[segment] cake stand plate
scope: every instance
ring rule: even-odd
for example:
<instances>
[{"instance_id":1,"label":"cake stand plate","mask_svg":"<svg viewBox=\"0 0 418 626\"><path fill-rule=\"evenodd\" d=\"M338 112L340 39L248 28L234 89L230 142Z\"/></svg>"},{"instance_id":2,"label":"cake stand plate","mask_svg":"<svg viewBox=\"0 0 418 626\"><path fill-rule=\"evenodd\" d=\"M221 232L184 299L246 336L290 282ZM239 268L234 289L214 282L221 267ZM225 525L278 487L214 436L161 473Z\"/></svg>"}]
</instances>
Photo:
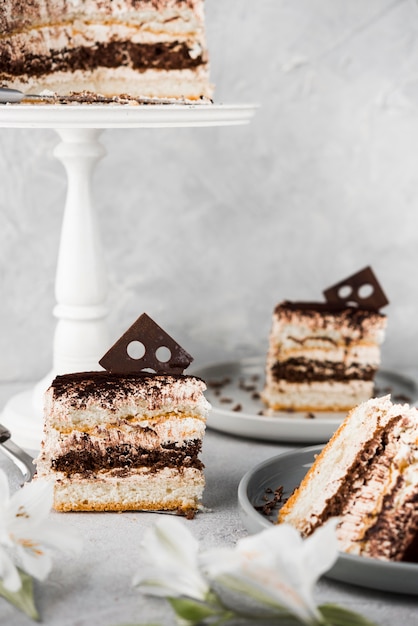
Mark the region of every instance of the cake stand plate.
<instances>
[{"instance_id":1,"label":"cake stand plate","mask_svg":"<svg viewBox=\"0 0 418 626\"><path fill-rule=\"evenodd\" d=\"M94 166L107 154L99 139L104 129L198 128L222 126L241 126L249 123L258 106L250 104L175 104L153 105L84 104L52 105L9 104L0 106L0 128L54 128L61 139L53 153L62 163L66 171L68 184L58 257L55 287L56 301L54 312L57 322L54 339L52 369L34 388L11 398L3 410L1 421L10 431L16 444L31 450L38 450L41 441L43 418L43 395L55 375L74 372L99 369L98 361L111 345L107 328L108 298L107 277L104 258L91 196L91 183Z\"/></svg>"},{"instance_id":2,"label":"cake stand plate","mask_svg":"<svg viewBox=\"0 0 418 626\"><path fill-rule=\"evenodd\" d=\"M97 129L114 128L134 128L195 127L226 126L248 124L255 113L257 106L253 104L186 104L140 105L99 104L64 104L57 105L43 104L7 104L0 106L0 127L17 128L93 128Z\"/></svg>"}]
</instances>

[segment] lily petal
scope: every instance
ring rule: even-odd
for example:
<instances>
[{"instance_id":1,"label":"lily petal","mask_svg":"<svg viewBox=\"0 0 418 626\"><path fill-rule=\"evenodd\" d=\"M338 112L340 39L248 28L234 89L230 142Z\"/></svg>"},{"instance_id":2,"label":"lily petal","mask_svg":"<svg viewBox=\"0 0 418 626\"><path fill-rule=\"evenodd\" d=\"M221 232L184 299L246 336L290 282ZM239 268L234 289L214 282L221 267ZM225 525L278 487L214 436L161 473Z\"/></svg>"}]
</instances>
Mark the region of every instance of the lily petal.
<instances>
[{"instance_id":1,"label":"lily petal","mask_svg":"<svg viewBox=\"0 0 418 626\"><path fill-rule=\"evenodd\" d=\"M10 589L18 584L16 577L18 575L20 589L20 577L13 562L15 558L19 559L22 569L31 576L44 580L51 570L52 566L52 556L49 548L57 548L77 552L81 549L81 539L75 532L48 519L51 510L53 499L53 487L51 483L41 480L37 480L27 484L10 497L9 492L7 478L4 472L0 470L0 493L4 498L0 505L0 576L3 580L3 584ZM2 546L14 551L15 556L10 552L5 552Z\"/></svg>"},{"instance_id":2,"label":"lily petal","mask_svg":"<svg viewBox=\"0 0 418 626\"><path fill-rule=\"evenodd\" d=\"M80 535L71 528L65 525L51 521L47 521L41 526L37 527L31 531L30 535L34 542L65 552L75 554L75 555L80 554L82 547L82 541Z\"/></svg>"},{"instance_id":3,"label":"lily petal","mask_svg":"<svg viewBox=\"0 0 418 626\"><path fill-rule=\"evenodd\" d=\"M181 521L175 518L167 517L160 520L151 528L147 529L141 543L141 552L144 565L134 579L134 584L143 587L147 592L156 595L172 596L179 597L185 595L197 599L203 599L209 591L209 586L199 570L198 565L198 543L191 533Z\"/></svg>"},{"instance_id":4,"label":"lily petal","mask_svg":"<svg viewBox=\"0 0 418 626\"><path fill-rule=\"evenodd\" d=\"M22 569L28 574L40 580L45 580L52 569L52 558L49 552L38 545L34 545L32 549L24 548L20 546L17 547L16 551L22 563Z\"/></svg>"},{"instance_id":5,"label":"lily petal","mask_svg":"<svg viewBox=\"0 0 418 626\"><path fill-rule=\"evenodd\" d=\"M336 529L338 522L338 518L332 518L319 528L303 542L304 552L304 562L310 570L312 574L312 578L319 578L333 566L338 557L338 543L336 533Z\"/></svg>"},{"instance_id":6,"label":"lily petal","mask_svg":"<svg viewBox=\"0 0 418 626\"><path fill-rule=\"evenodd\" d=\"M142 545L142 550L144 555L148 555L151 562L155 563L160 561L165 565L169 564L176 566L180 563L187 564L195 567L198 550L198 542L187 528L176 518L166 517L157 522L153 528L149 528L144 534Z\"/></svg>"},{"instance_id":7,"label":"lily petal","mask_svg":"<svg viewBox=\"0 0 418 626\"><path fill-rule=\"evenodd\" d=\"M196 593L196 586L193 580L182 575L177 571L163 571L151 568L147 568L136 574L134 578L133 584L141 587L142 592L152 595L166 597L180 597L187 596L196 599L203 599L204 595L199 591L199 587Z\"/></svg>"},{"instance_id":8,"label":"lily petal","mask_svg":"<svg viewBox=\"0 0 418 626\"><path fill-rule=\"evenodd\" d=\"M284 607L295 615L304 623L311 624L320 621L320 614L313 599L312 592L317 579L334 561L337 555L336 542L329 539L335 531L335 525L331 525L317 536L304 541L296 529L288 525L278 525L257 534L239 540L235 548L207 552L200 558L208 577L236 592L241 592L243 603L247 595L273 613L282 612ZM310 567L314 561L316 566Z\"/></svg>"},{"instance_id":9,"label":"lily petal","mask_svg":"<svg viewBox=\"0 0 418 626\"><path fill-rule=\"evenodd\" d=\"M0 577L4 586L8 591L13 592L17 592L21 587L22 583L17 569L13 562L5 550L0 547Z\"/></svg>"},{"instance_id":10,"label":"lily petal","mask_svg":"<svg viewBox=\"0 0 418 626\"><path fill-rule=\"evenodd\" d=\"M53 488L52 484L42 480L37 480L26 484L11 496L9 507L9 522L14 524L15 528L23 525L24 527L29 522L32 526L40 523L47 518L51 510L53 499ZM11 517L15 517L12 521Z\"/></svg>"}]
</instances>

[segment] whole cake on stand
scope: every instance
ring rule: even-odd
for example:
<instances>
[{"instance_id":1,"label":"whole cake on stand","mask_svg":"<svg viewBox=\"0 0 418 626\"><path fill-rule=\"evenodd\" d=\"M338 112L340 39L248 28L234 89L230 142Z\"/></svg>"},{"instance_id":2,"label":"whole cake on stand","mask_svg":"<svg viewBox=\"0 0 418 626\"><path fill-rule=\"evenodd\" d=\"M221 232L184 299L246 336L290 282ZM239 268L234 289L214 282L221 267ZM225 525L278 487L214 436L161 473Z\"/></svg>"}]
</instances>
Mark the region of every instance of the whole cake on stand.
<instances>
[{"instance_id":1,"label":"whole cake on stand","mask_svg":"<svg viewBox=\"0 0 418 626\"><path fill-rule=\"evenodd\" d=\"M99 0L36 0L22 5L21 0L7 0L0 5L0 86L39 93L46 89L61 96L89 92L88 98L125 96L135 98L179 98L195 100L212 97L213 89L209 82L208 56L205 37L203 0L117 0L106 2Z\"/></svg>"}]
</instances>

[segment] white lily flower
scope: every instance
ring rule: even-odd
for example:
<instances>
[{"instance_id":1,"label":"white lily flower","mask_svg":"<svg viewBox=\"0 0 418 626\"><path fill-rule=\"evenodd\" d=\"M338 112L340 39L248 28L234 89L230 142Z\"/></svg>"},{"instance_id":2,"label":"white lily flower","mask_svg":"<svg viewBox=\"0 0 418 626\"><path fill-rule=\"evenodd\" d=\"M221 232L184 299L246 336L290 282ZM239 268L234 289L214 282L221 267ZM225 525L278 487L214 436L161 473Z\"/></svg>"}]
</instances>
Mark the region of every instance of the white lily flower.
<instances>
[{"instance_id":1,"label":"white lily flower","mask_svg":"<svg viewBox=\"0 0 418 626\"><path fill-rule=\"evenodd\" d=\"M6 589L12 592L17 592L20 588L22 583L16 567L8 554L1 545L0 547L0 579Z\"/></svg>"},{"instance_id":2,"label":"white lily flower","mask_svg":"<svg viewBox=\"0 0 418 626\"><path fill-rule=\"evenodd\" d=\"M209 585L200 572L198 565L198 543L189 530L177 517L162 517L153 527L146 530L141 545L141 552L143 563L141 570L134 577L133 584L140 586L144 592L152 595L177 598L184 596L198 600L204 600L209 590Z\"/></svg>"},{"instance_id":3,"label":"white lily flower","mask_svg":"<svg viewBox=\"0 0 418 626\"><path fill-rule=\"evenodd\" d=\"M72 531L62 525L47 519L51 510L53 499L53 486L46 481L38 480L26 484L10 497L8 481L5 473L0 470L0 576L6 589L10 591L18 591L22 584L15 564L10 555L11 551L15 552L22 569L28 574L40 580L45 580L52 567L52 559L49 548L56 548L66 551L78 552L81 548L81 541Z\"/></svg>"},{"instance_id":4,"label":"white lily flower","mask_svg":"<svg viewBox=\"0 0 418 626\"><path fill-rule=\"evenodd\" d=\"M252 611L262 611L271 615L280 615L285 609L297 616L303 623L311 625L321 623L322 619L313 598L313 588L318 578L332 566L336 559L338 551L335 531L336 521L332 520L306 539L302 539L298 531L289 525L277 525L258 534L239 540L235 548L216 549L208 551L201 556L202 567L210 579L239 595L241 611L246 605Z\"/></svg>"}]
</instances>

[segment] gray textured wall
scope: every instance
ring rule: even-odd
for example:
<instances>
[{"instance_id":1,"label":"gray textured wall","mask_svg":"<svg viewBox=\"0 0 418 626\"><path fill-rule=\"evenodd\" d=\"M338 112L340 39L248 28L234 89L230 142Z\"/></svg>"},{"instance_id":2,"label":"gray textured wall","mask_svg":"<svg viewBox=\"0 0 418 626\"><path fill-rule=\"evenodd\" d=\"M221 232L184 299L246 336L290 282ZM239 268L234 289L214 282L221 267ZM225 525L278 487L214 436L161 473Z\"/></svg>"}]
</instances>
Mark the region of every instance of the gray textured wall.
<instances>
[{"instance_id":1,"label":"gray textured wall","mask_svg":"<svg viewBox=\"0 0 418 626\"><path fill-rule=\"evenodd\" d=\"M101 138L108 152L94 174L94 192L109 276L110 329L114 340L145 310L193 354L197 365L266 351L272 308L281 298L318 299L324 288L371 263L390 298L389 325L383 356L385 367L400 368L417 366L418 330L416 269L418 265L418 3L408 0L207 0L207 26L217 103L257 102L262 106L250 127L158 130L106 130ZM55 268L66 188L65 171L51 153L59 140L53 130L7 130L0 131L0 286L0 381L35 380L45 374L51 366Z\"/></svg>"}]
</instances>

